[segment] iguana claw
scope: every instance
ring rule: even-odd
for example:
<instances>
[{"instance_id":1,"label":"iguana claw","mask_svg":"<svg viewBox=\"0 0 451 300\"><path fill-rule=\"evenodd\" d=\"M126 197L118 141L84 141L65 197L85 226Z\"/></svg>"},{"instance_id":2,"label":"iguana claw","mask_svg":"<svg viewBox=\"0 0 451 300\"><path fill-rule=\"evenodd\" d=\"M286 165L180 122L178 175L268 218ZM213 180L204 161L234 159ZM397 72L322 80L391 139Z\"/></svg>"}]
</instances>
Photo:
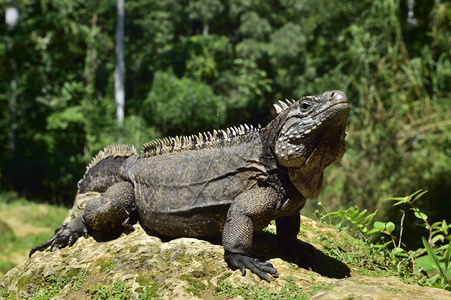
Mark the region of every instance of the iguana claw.
<instances>
[{"instance_id":1,"label":"iguana claw","mask_svg":"<svg viewBox=\"0 0 451 300\"><path fill-rule=\"evenodd\" d=\"M263 262L255 258L250 257L242 254L233 253L226 251L224 256L226 261L232 269L240 269L243 276L245 276L246 268L250 270L255 274L268 282L272 281L267 273L271 274L275 278L279 277L278 273L271 263L267 262Z\"/></svg>"},{"instance_id":2,"label":"iguana claw","mask_svg":"<svg viewBox=\"0 0 451 300\"><path fill-rule=\"evenodd\" d=\"M68 223L65 223L59 226L55 231L55 235L47 241L31 249L29 256L30 257L37 251L42 251L50 246L50 251L53 251L56 246L59 249L63 248L67 246L71 247L77 240L81 236L88 237L88 231L86 227L80 219L77 218Z\"/></svg>"}]
</instances>

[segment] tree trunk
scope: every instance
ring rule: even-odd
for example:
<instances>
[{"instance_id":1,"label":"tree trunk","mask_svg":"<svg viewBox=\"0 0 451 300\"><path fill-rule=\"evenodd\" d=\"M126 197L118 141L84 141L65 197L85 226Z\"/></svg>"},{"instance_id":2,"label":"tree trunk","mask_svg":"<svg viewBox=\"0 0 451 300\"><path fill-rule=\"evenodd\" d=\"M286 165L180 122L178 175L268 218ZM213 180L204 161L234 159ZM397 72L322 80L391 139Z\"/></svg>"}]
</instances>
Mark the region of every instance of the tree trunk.
<instances>
[{"instance_id":1,"label":"tree trunk","mask_svg":"<svg viewBox=\"0 0 451 300\"><path fill-rule=\"evenodd\" d=\"M10 85L11 85L10 95L9 102L9 111L8 132L8 157L12 157L16 149L16 139L17 133L15 128L17 120L17 67L15 59L11 57L10 62L12 74L11 75L12 77Z\"/></svg>"},{"instance_id":2,"label":"tree trunk","mask_svg":"<svg viewBox=\"0 0 451 300\"><path fill-rule=\"evenodd\" d=\"M84 81L86 86L89 93L95 94L95 77L96 73L99 63L99 61L95 44L98 43L95 36L87 38L87 48L86 53L85 64L83 74ZM94 3L93 13L91 19L91 25L90 29L92 33L95 31L97 27L98 12L99 0L96 0Z\"/></svg>"},{"instance_id":3,"label":"tree trunk","mask_svg":"<svg viewBox=\"0 0 451 300\"><path fill-rule=\"evenodd\" d=\"M10 158L13 156L16 149L16 141L17 133L15 128L17 120L17 65L13 56L10 59L11 74L10 91L9 104L8 102L9 110L8 133L7 132L8 140L8 157ZM8 52L11 52L13 47L13 38L11 37L11 33L18 23L19 19L19 12L17 7L7 7L5 11L5 21L7 25L9 33L6 39L7 46ZM11 1L7 1L8 5Z\"/></svg>"},{"instance_id":4,"label":"tree trunk","mask_svg":"<svg viewBox=\"0 0 451 300\"><path fill-rule=\"evenodd\" d=\"M116 36L116 42L115 47L116 61L114 79L115 77L115 92L116 114L116 118L120 124L124 119L125 92L124 81L125 66L124 59L124 0L117 0L117 13Z\"/></svg>"},{"instance_id":5,"label":"tree trunk","mask_svg":"<svg viewBox=\"0 0 451 300\"><path fill-rule=\"evenodd\" d=\"M415 16L414 10L415 4L415 0L409 0L407 1L408 9L407 22L409 26L414 27L418 24L418 21L416 17Z\"/></svg>"}]
</instances>

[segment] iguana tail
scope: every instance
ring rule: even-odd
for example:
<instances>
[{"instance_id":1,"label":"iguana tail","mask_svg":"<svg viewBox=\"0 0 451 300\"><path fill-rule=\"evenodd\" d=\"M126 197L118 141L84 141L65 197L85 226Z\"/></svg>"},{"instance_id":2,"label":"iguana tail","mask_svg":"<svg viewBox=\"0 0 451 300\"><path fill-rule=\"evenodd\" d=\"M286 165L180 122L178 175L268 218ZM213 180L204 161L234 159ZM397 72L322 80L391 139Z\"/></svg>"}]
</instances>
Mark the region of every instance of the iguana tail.
<instances>
[{"instance_id":1,"label":"iguana tail","mask_svg":"<svg viewBox=\"0 0 451 300\"><path fill-rule=\"evenodd\" d=\"M88 166L85 175L78 183L78 193L94 192L98 192L102 193L106 191L108 187L122 180L119 174L119 170L124 161L129 157L138 155L134 146L124 145L112 145L106 147L96 155Z\"/></svg>"}]
</instances>

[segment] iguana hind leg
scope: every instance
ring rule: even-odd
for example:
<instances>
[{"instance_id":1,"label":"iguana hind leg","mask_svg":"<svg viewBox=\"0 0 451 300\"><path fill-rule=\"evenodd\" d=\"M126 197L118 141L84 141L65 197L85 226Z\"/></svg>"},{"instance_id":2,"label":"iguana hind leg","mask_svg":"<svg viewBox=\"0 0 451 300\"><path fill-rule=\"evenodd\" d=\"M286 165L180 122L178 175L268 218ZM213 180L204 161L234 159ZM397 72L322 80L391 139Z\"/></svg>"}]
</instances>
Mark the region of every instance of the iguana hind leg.
<instances>
[{"instance_id":1,"label":"iguana hind leg","mask_svg":"<svg viewBox=\"0 0 451 300\"><path fill-rule=\"evenodd\" d=\"M119 230L128 232L133 231L133 225L138 219L138 213L135 204L134 191L133 184L123 181L110 186L102 197L94 199L86 204L86 205L83 215L85 222L91 230L102 233L102 231L106 233Z\"/></svg>"},{"instance_id":2,"label":"iguana hind leg","mask_svg":"<svg viewBox=\"0 0 451 300\"><path fill-rule=\"evenodd\" d=\"M131 183L123 181L115 184L106 190L106 192L100 197L92 199L87 202L83 213L71 221L60 226L56 229L55 234L52 238L42 244L35 247L31 250L29 256L38 251L42 251L50 246L52 251L56 247L61 248L73 245L79 237L83 236L87 237L89 231L89 234L95 233L130 232L134 230L133 225L138 219L138 214L134 200L134 189Z\"/></svg>"}]
</instances>

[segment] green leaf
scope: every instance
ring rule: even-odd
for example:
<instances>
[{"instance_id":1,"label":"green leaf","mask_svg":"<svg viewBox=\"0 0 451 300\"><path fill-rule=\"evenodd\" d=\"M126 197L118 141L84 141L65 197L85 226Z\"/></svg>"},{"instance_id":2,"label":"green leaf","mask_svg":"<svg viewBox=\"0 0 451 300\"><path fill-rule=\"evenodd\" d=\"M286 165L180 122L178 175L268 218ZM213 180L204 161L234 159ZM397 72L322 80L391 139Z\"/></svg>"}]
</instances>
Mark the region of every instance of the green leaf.
<instances>
[{"instance_id":1,"label":"green leaf","mask_svg":"<svg viewBox=\"0 0 451 300\"><path fill-rule=\"evenodd\" d=\"M375 226L373 227L377 229L384 230L386 225L386 224L382 222L376 221L373 226Z\"/></svg>"},{"instance_id":2,"label":"green leaf","mask_svg":"<svg viewBox=\"0 0 451 300\"><path fill-rule=\"evenodd\" d=\"M431 277L430 282L434 283L440 278L440 274L438 273ZM432 287L436 287L438 288L440 287L441 289L441 286L437 284L432 286Z\"/></svg>"},{"instance_id":3,"label":"green leaf","mask_svg":"<svg viewBox=\"0 0 451 300\"><path fill-rule=\"evenodd\" d=\"M427 220L428 216L427 215L423 213L418 211L414 211L414 215L419 219L423 220Z\"/></svg>"},{"instance_id":4,"label":"green leaf","mask_svg":"<svg viewBox=\"0 0 451 300\"><path fill-rule=\"evenodd\" d=\"M451 224L447 224L446 220L443 220L442 223L442 229L445 230L451 226Z\"/></svg>"},{"instance_id":5,"label":"green leaf","mask_svg":"<svg viewBox=\"0 0 451 300\"><path fill-rule=\"evenodd\" d=\"M428 275L428 277L431 277L436 272L435 269L431 263L429 257L426 255L418 257L414 260L415 265L418 266L425 271Z\"/></svg>"},{"instance_id":6,"label":"green leaf","mask_svg":"<svg viewBox=\"0 0 451 300\"><path fill-rule=\"evenodd\" d=\"M421 189L408 196L402 197L394 197L386 199L388 201L398 201L393 205L395 206L406 203L408 203L412 204L428 191L424 191Z\"/></svg>"},{"instance_id":7,"label":"green leaf","mask_svg":"<svg viewBox=\"0 0 451 300\"><path fill-rule=\"evenodd\" d=\"M354 219L355 219L355 217L358 213L358 209L354 207L352 207L348 209L347 214L351 219L349 220Z\"/></svg>"},{"instance_id":8,"label":"green leaf","mask_svg":"<svg viewBox=\"0 0 451 300\"><path fill-rule=\"evenodd\" d=\"M405 199L405 197L393 197L385 199L388 201L388 200L397 201L401 201Z\"/></svg>"},{"instance_id":9,"label":"green leaf","mask_svg":"<svg viewBox=\"0 0 451 300\"><path fill-rule=\"evenodd\" d=\"M445 274L444 274L447 281L448 283L451 279L451 267L448 267L445 272Z\"/></svg>"},{"instance_id":10,"label":"green leaf","mask_svg":"<svg viewBox=\"0 0 451 300\"><path fill-rule=\"evenodd\" d=\"M438 271L442 278L444 275L442 268L440 266L440 262L434 251L428 242L425 238L426 237L422 237L422 240L425 247L427 251L427 254L429 258L431 265Z\"/></svg>"},{"instance_id":11,"label":"green leaf","mask_svg":"<svg viewBox=\"0 0 451 300\"><path fill-rule=\"evenodd\" d=\"M365 217L363 221L361 222L368 226L372 221L376 215L377 213L377 209L375 212Z\"/></svg>"},{"instance_id":12,"label":"green leaf","mask_svg":"<svg viewBox=\"0 0 451 300\"><path fill-rule=\"evenodd\" d=\"M450 263L451 255L451 240L450 243L449 243L446 251L445 260L445 267L447 270L447 271L451 269Z\"/></svg>"},{"instance_id":13,"label":"green leaf","mask_svg":"<svg viewBox=\"0 0 451 300\"><path fill-rule=\"evenodd\" d=\"M411 203L413 203L417 200L423 195L429 191L427 190L424 191L421 189L419 190L411 195L410 194L410 198L413 198L413 200L411 200Z\"/></svg>"},{"instance_id":14,"label":"green leaf","mask_svg":"<svg viewBox=\"0 0 451 300\"><path fill-rule=\"evenodd\" d=\"M403 249L399 247L396 247L392 249L392 252L394 255L398 255L404 251Z\"/></svg>"},{"instance_id":15,"label":"green leaf","mask_svg":"<svg viewBox=\"0 0 451 300\"><path fill-rule=\"evenodd\" d=\"M367 210L368 209L363 209L365 210L361 211L355 219L356 221L360 223L359 220L366 214Z\"/></svg>"},{"instance_id":16,"label":"green leaf","mask_svg":"<svg viewBox=\"0 0 451 300\"><path fill-rule=\"evenodd\" d=\"M439 241L443 242L445 239L444 235L442 234L434 234L432 239L430 240L434 243L437 243L435 242Z\"/></svg>"},{"instance_id":17,"label":"green leaf","mask_svg":"<svg viewBox=\"0 0 451 300\"><path fill-rule=\"evenodd\" d=\"M387 222L386 226L386 230L390 233L394 231L393 230L395 229L395 224L392 222Z\"/></svg>"},{"instance_id":18,"label":"green leaf","mask_svg":"<svg viewBox=\"0 0 451 300\"><path fill-rule=\"evenodd\" d=\"M397 202L393 205L395 206L406 203L408 203L408 197L392 197L394 198L389 198L385 200L388 201L395 201Z\"/></svg>"},{"instance_id":19,"label":"green leaf","mask_svg":"<svg viewBox=\"0 0 451 300\"><path fill-rule=\"evenodd\" d=\"M382 230L377 228L374 228L367 232L367 234L369 234L378 233L382 231L383 229Z\"/></svg>"}]
</instances>

